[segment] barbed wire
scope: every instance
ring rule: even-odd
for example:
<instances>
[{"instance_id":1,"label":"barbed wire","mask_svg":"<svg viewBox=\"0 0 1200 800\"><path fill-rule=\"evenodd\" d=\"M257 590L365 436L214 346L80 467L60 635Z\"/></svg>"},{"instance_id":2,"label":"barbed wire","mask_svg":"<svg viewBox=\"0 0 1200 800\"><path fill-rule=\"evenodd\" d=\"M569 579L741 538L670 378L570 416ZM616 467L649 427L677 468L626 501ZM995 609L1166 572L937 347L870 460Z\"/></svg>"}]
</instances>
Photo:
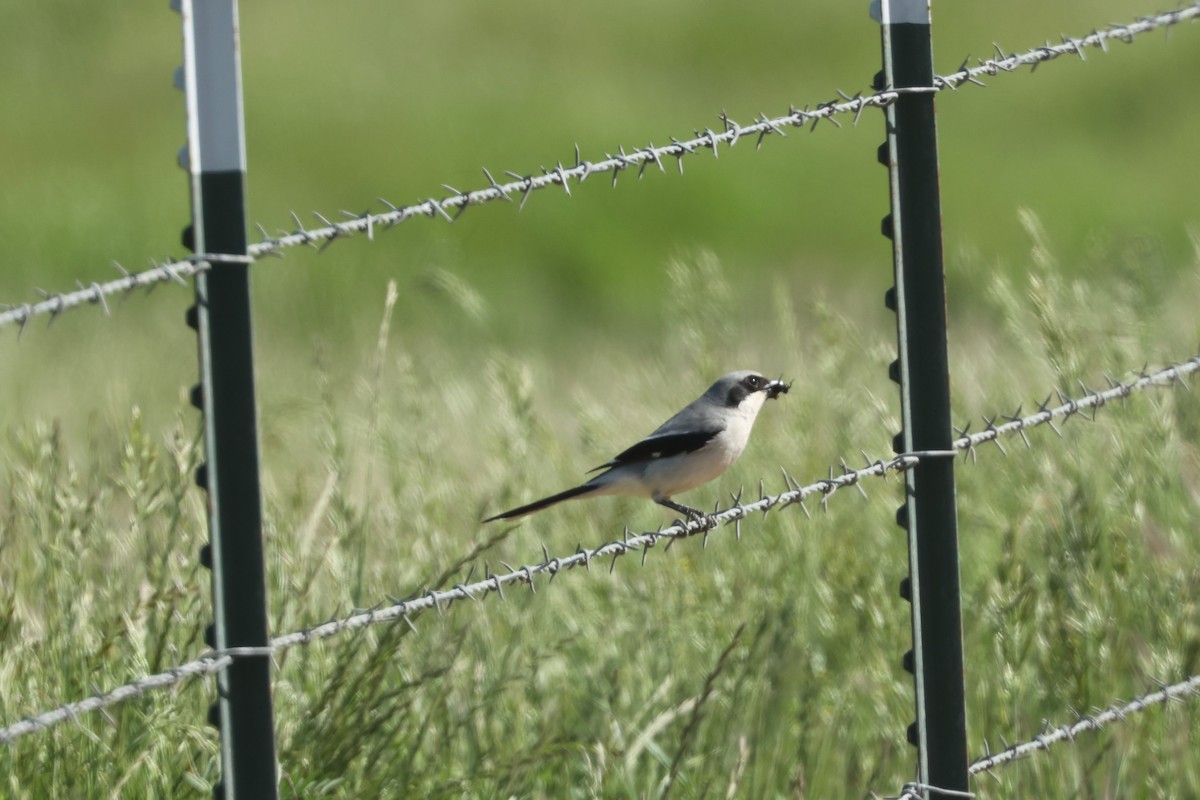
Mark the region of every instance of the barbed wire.
<instances>
[{"instance_id":1,"label":"barbed wire","mask_svg":"<svg viewBox=\"0 0 1200 800\"><path fill-rule=\"evenodd\" d=\"M1054 727L1046 720L1042 733L1025 742L1008 746L1002 751L992 754L985 740L985 755L975 760L969 767L969 775L977 775L1045 750L1064 741L1073 741L1076 735L1083 732L1098 730L1109 723L1124 720L1130 715L1173 700L1182 701L1188 697L1200 697L1200 675L1196 675L1173 685L1161 685L1158 690L1125 702L1116 703L1095 714L1083 715L1073 724Z\"/></svg>"},{"instance_id":2,"label":"barbed wire","mask_svg":"<svg viewBox=\"0 0 1200 800\"><path fill-rule=\"evenodd\" d=\"M1020 407L1011 415L998 415L984 418L985 429L976 433L969 433L970 425L955 431L960 435L952 442L954 449L966 452L974 459L977 446L990 442L1006 453L999 441L1000 436L1018 434L1027 447L1031 446L1024 430L1048 424L1061 438L1061 431L1054 422L1061 418L1064 422L1074 416L1081 416L1094 422L1097 411L1111 401L1127 398L1135 392L1150 387L1178 383L1190 389L1185 377L1200 371L1200 354L1183 362L1152 372L1143 367L1132 381L1119 382L1105 374L1109 389L1098 391L1079 384L1084 396L1078 399L1065 397L1059 389L1037 404L1039 410L1035 413L1024 416ZM1049 406L1056 394L1059 402L1056 406ZM997 420L1006 420L998 425Z\"/></svg>"},{"instance_id":3,"label":"barbed wire","mask_svg":"<svg viewBox=\"0 0 1200 800\"><path fill-rule=\"evenodd\" d=\"M1200 675L1195 675L1169 686L1161 683L1159 689L1128 701L1118 702L1095 714L1079 715L1075 723L1055 726L1044 720L1042 733L1027 741L1006 746L1003 751L992 754L985 739L984 745L985 755L978 758L968 766L968 775L973 777L1028 757L1063 742L1073 742L1080 733L1099 730L1109 723L1123 721L1130 715L1173 701L1183 702L1187 697L1200 697ZM888 796L894 800L921 800L924 791L937 795L952 797L974 797L974 793L944 789L914 781L906 784L898 795ZM879 797L872 791L871 797Z\"/></svg>"},{"instance_id":4,"label":"barbed wire","mask_svg":"<svg viewBox=\"0 0 1200 800\"><path fill-rule=\"evenodd\" d=\"M1080 715L1074 723L1055 727L1047 720L1043 722L1042 732L1027 741L1005 746L1001 752L993 753L984 739L984 754L967 766L967 775L975 776L1014 762L1038 752L1043 752L1064 741L1075 741L1075 735L1102 728L1111 722L1123 722L1129 715L1177 700L1181 702L1188 697L1200 697L1200 675L1195 675L1171 685L1159 684L1159 690L1122 702L1115 703L1095 714ZM900 794L888 795L888 800L922 800L925 792L950 798L973 798L974 794L954 789L944 789L911 780L901 788ZM872 799L880 796L871 791Z\"/></svg>"},{"instance_id":5,"label":"barbed wire","mask_svg":"<svg viewBox=\"0 0 1200 800\"><path fill-rule=\"evenodd\" d=\"M1062 434L1054 421L1059 419L1066 420L1078 415L1095 422L1095 412L1110 401L1127 398L1137 391L1151 387L1178 384L1188 387L1186 376L1200 371L1200 355L1186 361L1152 372L1143 367L1134 379L1122 383L1105 375L1109 388L1099 392L1080 384L1084 396L1078 399L1066 398L1059 389L1037 404L1039 410L1033 414L1022 416L1020 407L1012 414L984 418L985 430L971 434L966 428L958 430L959 436L952 443L955 449L975 457L978 445L993 442L1006 454L999 440L1002 436L1018 434L1027 447L1032 446L1024 430L1048 424L1061 438ZM1114 720L1122 720L1129 714L1188 695L1200 695L1200 674L1179 683L1125 703L1115 705L1098 714L1083 716L1076 723L1052 729L1047 721L1043 733L1028 742L1006 746L1004 751L992 755L985 740L985 754L970 765L968 774L975 775L1019 759L1088 730L1095 730ZM892 800L921 800L926 794L950 797L975 797L973 793L946 789L918 782L911 782L902 787L901 794L889 796ZM1056 394L1060 403L1055 406L1049 405ZM1007 421L996 425L1000 418Z\"/></svg>"},{"instance_id":6,"label":"barbed wire","mask_svg":"<svg viewBox=\"0 0 1200 800\"><path fill-rule=\"evenodd\" d=\"M485 579L471 582L471 577L447 590L430 591L413 598L362 611L272 639L266 648L237 648L209 652L192 661L157 674L141 678L121 687L41 713L0 729L0 746L20 737L76 718L80 715L138 697L151 690L167 688L188 679L214 673L228 665L234 657L274 655L291 647L307 644L383 622L402 621L415 631L414 617L430 609L441 613L458 600L476 600L493 593L504 599L504 586L523 584L536 593L536 578L547 575L550 582L561 572L581 567L589 571L593 560L611 558L610 573L620 557L640 551L643 565L650 550L663 540L673 541L703 533L706 542L710 532L722 525L733 524L739 540L741 520L757 512L766 516L772 509L798 505L808 514L804 500L819 493L822 507L838 489L856 485L865 477L884 477L889 473L910 468L923 458L954 456L952 450L944 453L912 453L874 462L860 469L843 468L843 472L801 487L784 469L782 475L788 490L772 496L763 492L756 502L741 504L741 493L731 496L733 505L699 520L679 521L668 527L632 536L626 527L623 537L593 549L581 547L568 556L551 557L543 547L543 561L517 568L506 565L503 573L490 572Z\"/></svg>"},{"instance_id":7,"label":"barbed wire","mask_svg":"<svg viewBox=\"0 0 1200 800\"><path fill-rule=\"evenodd\" d=\"M148 270L132 273L116 262L112 264L122 275L118 279L86 285L77 281L78 289L72 292L56 294L38 290L44 298L39 302L14 306L0 306L0 327L17 323L22 333L30 320L37 315L49 315L51 322L62 312L87 304L100 305L107 315L111 313L106 298L118 294L128 294L140 288L150 288L167 281L175 281L187 287L186 278L211 268L214 264L227 263L249 264L255 260L251 257L226 254L199 254L183 259L156 263Z\"/></svg>"},{"instance_id":8,"label":"barbed wire","mask_svg":"<svg viewBox=\"0 0 1200 800\"><path fill-rule=\"evenodd\" d=\"M838 90L839 99L800 108L792 106L786 114L770 118L762 113L754 123L743 126L723 112L719 115L723 130L693 130L694 138L682 140L672 137L671 144L656 147L653 143L627 152L624 147L596 162L581 160L578 145L571 167L559 162L552 170L542 166L540 175L505 172L514 180L499 184L488 170L483 171L490 186L466 192L444 185L453 195L441 200L432 198L401 208L381 198L387 212L358 214L342 211L347 220L334 222L314 211L323 227L305 229L295 212L291 213L298 229L271 239L259 225L264 240L249 248L253 255L271 254L289 246L306 245L325 247L337 239L363 233L372 239L376 228L391 228L412 217L440 217L452 222L469 207L497 201L512 201L515 194L522 208L532 192L560 185L569 196L571 180L581 183L593 174L610 173L613 186L623 171L636 166L640 178L650 164L665 172L664 159L674 158L681 174L684 158L708 150L717 158L720 144L733 147L744 137L755 137L757 150L768 136L777 134L786 138L785 128L814 127L824 119L838 126L836 115L853 115L855 125L864 109L888 107L904 94L952 91L967 83L984 85L978 78L1012 72L1024 65L1032 67L1068 54L1082 56L1085 49L1095 47L1105 48L1110 39L1131 42L1135 36L1200 17L1200 2L1186 8L1163 12L1125 24L1114 24L1083 37L1063 37L1061 44L1047 44L1023 53L1006 55L997 47L998 58L984 60L977 66L968 68L966 60L956 72L934 78L932 87L889 87L873 93L851 96Z\"/></svg>"},{"instance_id":9,"label":"barbed wire","mask_svg":"<svg viewBox=\"0 0 1200 800\"><path fill-rule=\"evenodd\" d=\"M784 469L780 469L787 490L770 496L760 481L758 501L742 503L743 491L730 495L731 505L723 510L718 506L705 519L682 522L633 536L626 527L622 538L593 549L581 547L568 556L553 557L543 548L543 561L517 568L506 565L504 574L490 572L484 580L471 582L471 577L447 590L431 591L414 598L358 612L272 639L267 648L246 648L209 652L188 663L138 680L124 686L24 719L0 730L0 745L83 714L137 697L151 690L170 687L190 678L217 672L239 655L273 655L292 646L303 645L376 624L400 620L415 630L413 617L431 609L441 613L456 601L479 598L494 593L504 598L503 587L521 583L536 592L535 578L546 574L551 582L560 572L582 567L589 571L593 560L611 558L610 573L620 557L640 551L643 565L650 550L665 539L668 547L677 539L703 534L705 546L711 530L732 524L740 541L742 519L755 514L797 505L808 515L806 500L818 494L823 509L836 491L852 485L865 496L860 482L867 477L882 477L909 469L924 460L955 457L961 453L974 455L979 444L997 441L1001 436L1018 435L1030 446L1024 431L1047 424L1062 436L1054 421L1086 414L1115 399L1125 398L1148 387L1178 384L1187 386L1185 376L1200 370L1200 354L1184 362L1153 372L1141 370L1136 379L1123 383L1107 378L1111 388L1100 392L1083 387L1084 397L1077 399L1060 397L1060 405L1049 407L1050 399L1038 404L1039 412L1022 417L1019 410L1000 426L994 423L999 416L986 419L986 429L971 435L964 430L953 443L954 450L904 453L887 460L877 460L855 470L840 460L840 475L831 466L828 477L802 486Z\"/></svg>"},{"instance_id":10,"label":"barbed wire","mask_svg":"<svg viewBox=\"0 0 1200 800\"><path fill-rule=\"evenodd\" d=\"M139 697L153 690L171 687L187 679L215 673L233 663L233 655L222 651L213 651L185 664L171 668L163 672L142 677L132 682L103 693L99 693L79 701L62 705L46 712L23 719L0 730L0 744L7 744L22 736L52 727L67 720L77 720L81 715Z\"/></svg>"},{"instance_id":11,"label":"barbed wire","mask_svg":"<svg viewBox=\"0 0 1200 800\"><path fill-rule=\"evenodd\" d=\"M532 192L559 185L570 196L572 180L580 184L593 174L610 173L613 186L623 171L636 167L640 178L650 164L665 172L664 159L674 158L682 174L684 158L707 151L717 158L720 146L733 147L743 138L755 137L757 150L769 135L786 136L786 128L814 128L823 119L838 127L838 115L852 115L855 125L865 109L889 107L905 94L934 93L958 89L965 84L985 85L979 78L1013 72L1026 65L1034 69L1041 64L1069 54L1084 59L1087 48L1106 50L1109 41L1131 42L1139 35L1200 18L1200 3L1140 18L1131 23L1113 24L1082 37L1063 37L1059 44L1046 44L1021 53L1006 54L997 46L997 56L968 69L966 59L957 71L934 78L932 86L890 88L851 96L838 90L839 99L800 108L791 106L786 114L770 117L761 113L753 124L741 125L722 111L720 132L709 127L685 140L672 137L670 145L650 145L627 151L624 146L599 161L582 160L578 145L570 167L559 161L554 168L541 167L540 175L504 172L511 180L501 184L488 169L482 170L489 186L465 192L444 184L451 195L442 199L432 198L402 207L380 198L387 211L356 214L342 210L343 220L335 221L317 211L312 212L321 226L307 229L295 212L290 213L297 228L272 237L262 225L255 225L263 239L247 248L251 260L280 254L286 248L308 245L322 251L338 239L364 234L372 241L376 230L386 230L414 217L442 218L452 223L469 207L500 201L512 202L516 196L522 209ZM195 256L156 266L142 273L128 274L116 281L80 285L77 291L46 296L38 303L7 306L0 314L0 327L19 323L22 330L33 316L49 314L52 319L65 310L88 304L106 305L104 298L131 289L179 279L209 268L213 262L234 260L239 257Z\"/></svg>"}]
</instances>

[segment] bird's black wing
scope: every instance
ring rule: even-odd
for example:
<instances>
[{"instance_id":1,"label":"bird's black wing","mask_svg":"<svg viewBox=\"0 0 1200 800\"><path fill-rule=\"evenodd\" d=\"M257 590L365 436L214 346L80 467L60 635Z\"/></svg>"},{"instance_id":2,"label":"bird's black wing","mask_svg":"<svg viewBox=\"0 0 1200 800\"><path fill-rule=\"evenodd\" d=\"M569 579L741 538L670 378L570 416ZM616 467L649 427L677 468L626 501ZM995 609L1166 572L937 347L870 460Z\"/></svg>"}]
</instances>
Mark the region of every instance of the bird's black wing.
<instances>
[{"instance_id":1,"label":"bird's black wing","mask_svg":"<svg viewBox=\"0 0 1200 800\"><path fill-rule=\"evenodd\" d=\"M651 435L619 454L608 462L591 470L593 472L634 462L649 461L693 452L702 448L721 432L720 428L698 431Z\"/></svg>"}]
</instances>

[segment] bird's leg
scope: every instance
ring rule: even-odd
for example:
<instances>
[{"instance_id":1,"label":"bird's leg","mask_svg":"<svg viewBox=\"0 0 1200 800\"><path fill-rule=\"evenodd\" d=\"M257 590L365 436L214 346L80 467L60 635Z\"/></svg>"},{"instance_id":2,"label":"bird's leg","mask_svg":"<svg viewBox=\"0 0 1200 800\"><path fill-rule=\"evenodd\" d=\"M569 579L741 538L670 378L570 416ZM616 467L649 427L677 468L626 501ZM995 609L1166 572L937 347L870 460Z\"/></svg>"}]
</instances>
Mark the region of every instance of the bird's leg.
<instances>
[{"instance_id":1,"label":"bird's leg","mask_svg":"<svg viewBox=\"0 0 1200 800\"><path fill-rule=\"evenodd\" d=\"M685 515L689 521L702 522L706 525L704 529L710 529L715 526L711 517L702 511L673 501L668 498L659 498L654 501L660 505L671 509ZM676 523L682 527L686 525L683 520L676 520Z\"/></svg>"},{"instance_id":2,"label":"bird's leg","mask_svg":"<svg viewBox=\"0 0 1200 800\"><path fill-rule=\"evenodd\" d=\"M659 498L654 501L660 505L686 515L691 520L701 519L706 516L703 512L697 509L675 502L668 498Z\"/></svg>"}]
</instances>

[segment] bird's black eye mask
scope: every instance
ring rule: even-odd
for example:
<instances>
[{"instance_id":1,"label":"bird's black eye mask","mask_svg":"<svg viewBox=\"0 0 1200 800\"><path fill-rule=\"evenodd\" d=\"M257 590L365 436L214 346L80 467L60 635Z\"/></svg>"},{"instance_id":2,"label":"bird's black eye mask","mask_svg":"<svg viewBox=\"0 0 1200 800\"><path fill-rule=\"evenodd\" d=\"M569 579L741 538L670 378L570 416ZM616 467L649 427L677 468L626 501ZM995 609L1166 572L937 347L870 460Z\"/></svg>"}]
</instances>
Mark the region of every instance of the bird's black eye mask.
<instances>
[{"instance_id":1,"label":"bird's black eye mask","mask_svg":"<svg viewBox=\"0 0 1200 800\"><path fill-rule=\"evenodd\" d=\"M731 408L737 408L747 396L752 393L752 390L748 389L745 380L731 387L726 399L726 405Z\"/></svg>"},{"instance_id":2,"label":"bird's black eye mask","mask_svg":"<svg viewBox=\"0 0 1200 800\"><path fill-rule=\"evenodd\" d=\"M730 389L726 402L729 407L737 407L750 395L759 391L765 391L767 399L773 399L788 392L791 384L779 380L771 381L760 375L755 374L748 376Z\"/></svg>"}]
</instances>

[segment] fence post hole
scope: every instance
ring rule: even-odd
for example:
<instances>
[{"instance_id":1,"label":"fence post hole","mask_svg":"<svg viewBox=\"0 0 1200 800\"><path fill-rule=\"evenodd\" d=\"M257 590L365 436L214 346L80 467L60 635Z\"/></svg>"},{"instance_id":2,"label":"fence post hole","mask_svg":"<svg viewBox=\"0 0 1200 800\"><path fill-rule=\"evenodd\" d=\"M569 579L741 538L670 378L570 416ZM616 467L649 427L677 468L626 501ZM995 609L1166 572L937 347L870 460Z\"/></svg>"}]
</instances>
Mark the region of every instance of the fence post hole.
<instances>
[{"instance_id":1,"label":"fence post hole","mask_svg":"<svg viewBox=\"0 0 1200 800\"><path fill-rule=\"evenodd\" d=\"M900 384L903 428L894 445L897 452L952 451L946 303L942 246L935 110L933 92L902 93L886 110L887 144L879 150L880 161L889 168L891 214L883 219L883 234L893 240L895 286L886 295L887 306L897 313L899 353L890 376ZM921 784L948 790L967 791L968 778L961 608L953 458L927 458L905 473L906 501L897 512L897 521L908 530L910 575L901 585L901 595L912 603L913 649L902 659L915 678L916 722L909 729L909 739L918 749L918 773ZM882 27L883 71L876 77L876 90L933 86L930 0L879 0L871 7Z\"/></svg>"},{"instance_id":2,"label":"fence post hole","mask_svg":"<svg viewBox=\"0 0 1200 800\"><path fill-rule=\"evenodd\" d=\"M187 321L198 333L201 380L191 397L203 415L206 462L197 470L197 483L207 491L211 543L202 549L201 561L212 570L214 623L205 634L209 645L217 649L267 646L268 633L256 403L248 262L236 257L247 254L244 134L236 0L171 0L183 21L184 59L182 87L186 94L188 143L182 161L190 173L192 224L184 233L184 244L197 252L233 258L209 258L211 268L196 275L196 303L188 310ZM277 798L277 770L268 655L236 656L230 665L218 673L218 698L208 717L220 730L222 773L213 796L229 800Z\"/></svg>"}]
</instances>

